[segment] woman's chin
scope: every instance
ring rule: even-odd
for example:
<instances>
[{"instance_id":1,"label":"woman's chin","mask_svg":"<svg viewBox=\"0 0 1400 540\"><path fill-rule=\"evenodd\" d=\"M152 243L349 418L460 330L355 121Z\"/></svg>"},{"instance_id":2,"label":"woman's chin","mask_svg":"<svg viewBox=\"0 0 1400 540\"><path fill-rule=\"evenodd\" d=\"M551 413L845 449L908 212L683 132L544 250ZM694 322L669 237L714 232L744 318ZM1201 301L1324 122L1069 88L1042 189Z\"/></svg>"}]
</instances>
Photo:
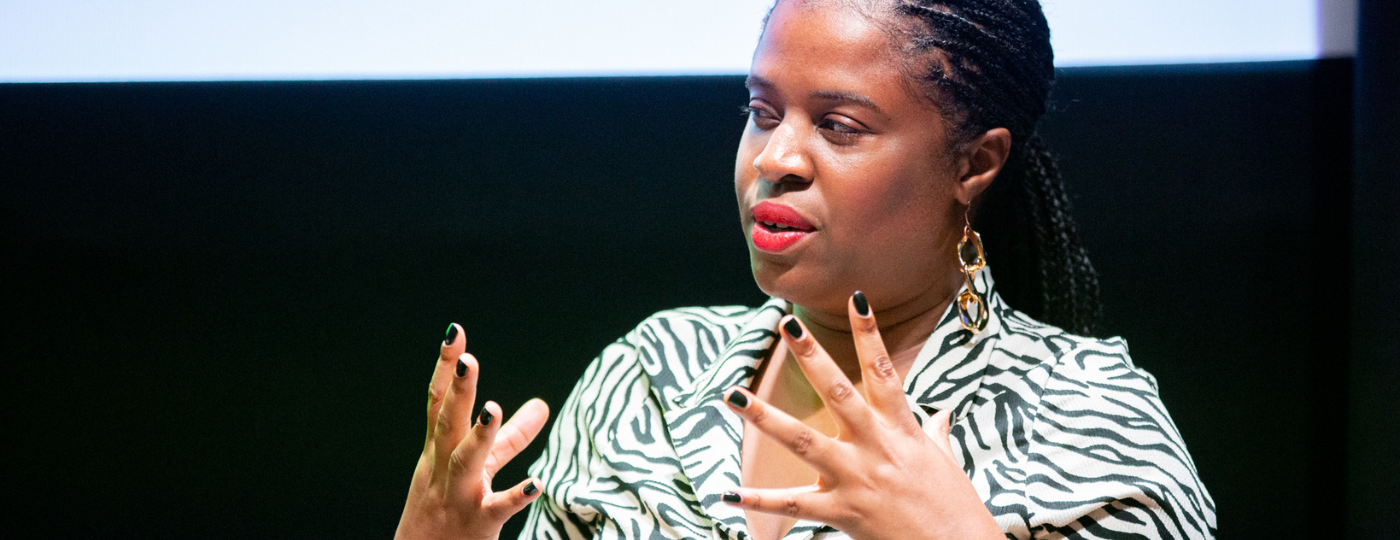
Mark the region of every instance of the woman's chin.
<instances>
[{"instance_id":1,"label":"woman's chin","mask_svg":"<svg viewBox=\"0 0 1400 540\"><path fill-rule=\"evenodd\" d=\"M767 259L760 253L751 253L751 268L756 284L766 294L775 298L779 298L808 309L829 310L844 310L846 297L854 291L838 291L839 285L830 281L831 273L820 267L814 265L792 264Z\"/></svg>"}]
</instances>

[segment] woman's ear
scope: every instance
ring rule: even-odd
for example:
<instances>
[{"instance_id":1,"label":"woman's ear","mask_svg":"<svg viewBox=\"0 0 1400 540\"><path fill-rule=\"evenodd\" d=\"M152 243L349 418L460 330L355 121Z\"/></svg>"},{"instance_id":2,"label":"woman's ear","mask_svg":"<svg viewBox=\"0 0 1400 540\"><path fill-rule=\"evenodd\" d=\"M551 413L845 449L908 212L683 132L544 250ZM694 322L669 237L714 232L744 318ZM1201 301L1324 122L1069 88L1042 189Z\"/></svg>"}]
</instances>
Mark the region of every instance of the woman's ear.
<instances>
[{"instance_id":1,"label":"woman's ear","mask_svg":"<svg viewBox=\"0 0 1400 540\"><path fill-rule=\"evenodd\" d=\"M967 165L964 175L960 178L954 194L963 205L970 205L972 200L988 188L1004 166L1009 156L1012 142L1011 133L1005 128L995 128L986 132L968 144L964 155Z\"/></svg>"}]
</instances>

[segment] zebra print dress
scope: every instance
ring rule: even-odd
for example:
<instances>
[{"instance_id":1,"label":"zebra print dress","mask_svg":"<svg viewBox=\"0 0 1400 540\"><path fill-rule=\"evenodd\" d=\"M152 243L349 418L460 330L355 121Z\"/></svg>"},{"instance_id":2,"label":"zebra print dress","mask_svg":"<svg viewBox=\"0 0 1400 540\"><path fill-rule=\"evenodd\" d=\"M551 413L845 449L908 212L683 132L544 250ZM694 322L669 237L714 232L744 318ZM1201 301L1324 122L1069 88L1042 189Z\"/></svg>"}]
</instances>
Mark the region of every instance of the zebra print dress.
<instances>
[{"instance_id":1,"label":"zebra print dress","mask_svg":"<svg viewBox=\"0 0 1400 540\"><path fill-rule=\"evenodd\" d=\"M922 423L937 410L953 408L952 447L961 465L1008 538L1214 538L1216 525L1215 508L1172 421L1160 401L1153 377L1132 365L1125 342L1117 338L1102 340L1071 335L1010 309L996 293L989 271L979 274L979 290L988 291L991 318L985 330L975 335L961 327L951 305L916 359L904 383L910 407ZM606 349L591 363L560 412L544 453L530 471L542 480L544 495L532 504L522 539L693 539L738 540L748 538L743 511L720 501L720 494L739 484L742 420L723 405L720 392L732 385L747 385L778 336L774 329L788 307L776 298L759 307L685 308L657 313ZM820 523L799 520L784 540L848 538L843 533Z\"/></svg>"}]
</instances>

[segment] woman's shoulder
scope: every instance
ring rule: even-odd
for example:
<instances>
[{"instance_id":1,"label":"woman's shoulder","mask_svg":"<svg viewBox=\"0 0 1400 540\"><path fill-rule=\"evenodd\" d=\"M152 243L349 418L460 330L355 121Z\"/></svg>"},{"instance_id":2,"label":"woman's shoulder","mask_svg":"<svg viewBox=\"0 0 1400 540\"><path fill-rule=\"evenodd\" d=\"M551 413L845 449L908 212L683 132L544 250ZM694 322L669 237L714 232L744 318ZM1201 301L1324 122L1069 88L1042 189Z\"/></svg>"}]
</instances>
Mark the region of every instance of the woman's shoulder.
<instances>
[{"instance_id":1,"label":"woman's shoulder","mask_svg":"<svg viewBox=\"0 0 1400 540\"><path fill-rule=\"evenodd\" d=\"M1052 530L1082 524L1089 518L1103 530L1153 530L1165 537L1186 538L1212 537L1215 529L1215 506L1160 395L1156 379L1133 363L1125 339L1080 336L1016 313L1008 317L1006 339L1020 341L1024 351L1039 346L1045 363L1026 439L1030 442L1026 494L1032 503L1031 526Z\"/></svg>"},{"instance_id":2,"label":"woman's shoulder","mask_svg":"<svg viewBox=\"0 0 1400 540\"><path fill-rule=\"evenodd\" d=\"M1133 362L1126 341L1120 337L1101 338L1077 335L1008 308L1002 312L996 347L1004 353L991 362L1006 378L1025 377L1026 418L1027 464L1025 492L1030 502L1030 526L1052 530L1083 524L1088 518L1105 530L1151 528L1166 537L1193 538L1214 536L1215 505L1199 476L1184 441L1161 400L1156 379Z\"/></svg>"},{"instance_id":3,"label":"woman's shoulder","mask_svg":"<svg viewBox=\"0 0 1400 540\"><path fill-rule=\"evenodd\" d=\"M1043 322L1003 304L999 314L1001 329L998 335L998 347L1023 362L1041 364L1052 381L1079 380L1086 384L1099 384L1102 390L1118 390L1126 386L1148 390L1155 394L1157 390L1157 382L1151 374L1135 365L1130 354L1128 344L1121 336L1097 337L1074 334L1054 325Z\"/></svg>"}]
</instances>

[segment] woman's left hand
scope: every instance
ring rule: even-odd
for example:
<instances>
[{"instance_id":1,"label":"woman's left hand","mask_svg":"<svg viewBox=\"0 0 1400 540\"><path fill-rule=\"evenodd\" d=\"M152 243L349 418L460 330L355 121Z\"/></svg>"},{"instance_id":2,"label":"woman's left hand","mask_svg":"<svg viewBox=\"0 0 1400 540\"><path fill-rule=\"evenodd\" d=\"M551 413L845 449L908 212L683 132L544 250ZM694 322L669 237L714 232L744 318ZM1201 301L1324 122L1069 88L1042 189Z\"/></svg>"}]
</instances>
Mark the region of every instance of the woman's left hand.
<instances>
[{"instance_id":1,"label":"woman's left hand","mask_svg":"<svg viewBox=\"0 0 1400 540\"><path fill-rule=\"evenodd\" d=\"M831 438L760 400L746 390L735 386L725 395L728 406L816 470L820 478L815 485L784 489L737 489L723 498L741 508L824 522L859 540L892 539L1005 538L973 486L954 458L949 441L949 411L940 411L930 419L937 428L933 437L924 432L908 405L901 380L885 348L872 312L863 318L850 301L848 309L867 397L863 397L838 366L795 317L788 316L780 325L786 344L836 422L840 434Z\"/></svg>"}]
</instances>

